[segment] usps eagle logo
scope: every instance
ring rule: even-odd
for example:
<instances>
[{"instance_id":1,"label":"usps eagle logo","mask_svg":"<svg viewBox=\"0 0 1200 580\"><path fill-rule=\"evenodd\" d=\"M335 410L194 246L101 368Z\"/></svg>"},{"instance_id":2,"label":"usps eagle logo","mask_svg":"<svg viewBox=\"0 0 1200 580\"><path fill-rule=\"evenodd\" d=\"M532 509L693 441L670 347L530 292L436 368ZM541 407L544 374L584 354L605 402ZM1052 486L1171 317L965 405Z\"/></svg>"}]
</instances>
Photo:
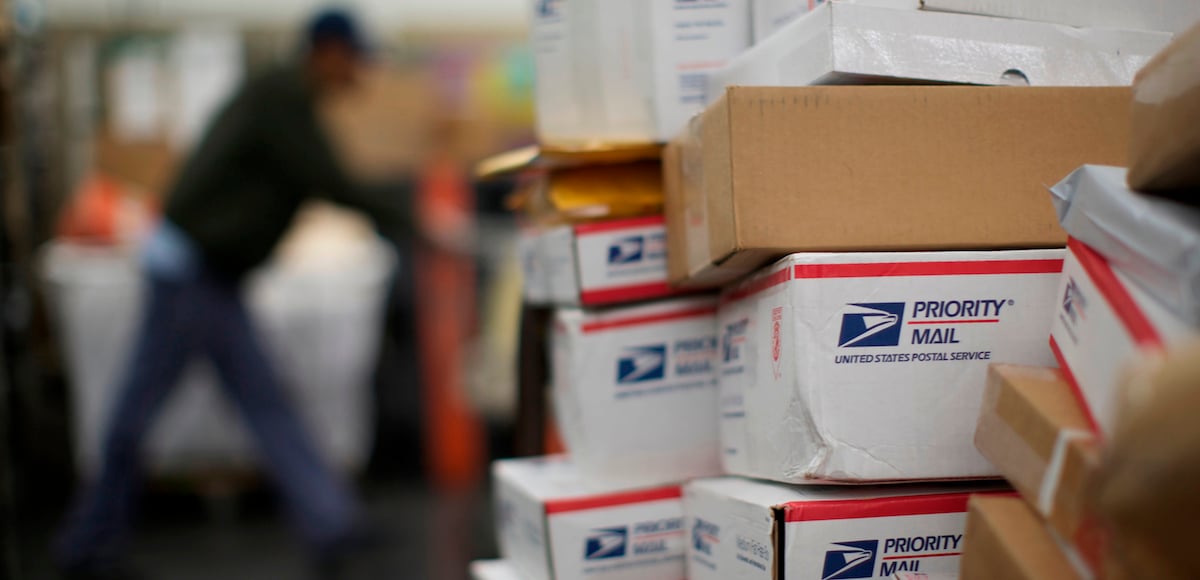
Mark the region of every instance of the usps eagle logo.
<instances>
[{"instance_id":1,"label":"usps eagle logo","mask_svg":"<svg viewBox=\"0 0 1200 580\"><path fill-rule=\"evenodd\" d=\"M843 314L838 345L840 347L873 347L898 346L900 342L905 303L855 303L847 305L847 309Z\"/></svg>"}]
</instances>

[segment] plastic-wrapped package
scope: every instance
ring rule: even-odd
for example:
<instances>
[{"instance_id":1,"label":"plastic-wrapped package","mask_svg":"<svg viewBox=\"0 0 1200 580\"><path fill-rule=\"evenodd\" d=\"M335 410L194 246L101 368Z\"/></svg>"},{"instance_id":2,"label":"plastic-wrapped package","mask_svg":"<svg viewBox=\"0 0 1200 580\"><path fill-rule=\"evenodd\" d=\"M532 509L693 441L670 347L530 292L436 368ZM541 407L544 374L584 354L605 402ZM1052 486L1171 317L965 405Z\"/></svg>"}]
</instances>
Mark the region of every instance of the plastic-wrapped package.
<instances>
[{"instance_id":1,"label":"plastic-wrapped package","mask_svg":"<svg viewBox=\"0 0 1200 580\"><path fill-rule=\"evenodd\" d=\"M1148 196L1132 191L1126 186L1126 170L1118 167L1084 165L1050 190L1061 224L1070 236L1083 242L1099 253L1165 306L1193 325L1200 325L1200 210L1170 200Z\"/></svg>"}]
</instances>

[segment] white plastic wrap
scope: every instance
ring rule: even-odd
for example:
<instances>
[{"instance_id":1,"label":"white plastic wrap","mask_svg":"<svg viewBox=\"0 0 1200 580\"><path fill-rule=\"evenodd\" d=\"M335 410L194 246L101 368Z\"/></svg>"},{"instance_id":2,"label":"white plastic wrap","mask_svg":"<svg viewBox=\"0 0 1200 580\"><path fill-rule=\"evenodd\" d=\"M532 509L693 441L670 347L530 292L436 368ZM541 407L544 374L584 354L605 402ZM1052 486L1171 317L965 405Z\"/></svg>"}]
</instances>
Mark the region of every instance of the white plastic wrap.
<instances>
[{"instance_id":1,"label":"white plastic wrap","mask_svg":"<svg viewBox=\"0 0 1200 580\"><path fill-rule=\"evenodd\" d=\"M1068 233L1100 253L1141 287L1175 313L1194 325L1200 324L1200 210L1165 199L1140 194L1127 189L1125 168L1084 165L1050 190L1061 223Z\"/></svg>"}]
</instances>

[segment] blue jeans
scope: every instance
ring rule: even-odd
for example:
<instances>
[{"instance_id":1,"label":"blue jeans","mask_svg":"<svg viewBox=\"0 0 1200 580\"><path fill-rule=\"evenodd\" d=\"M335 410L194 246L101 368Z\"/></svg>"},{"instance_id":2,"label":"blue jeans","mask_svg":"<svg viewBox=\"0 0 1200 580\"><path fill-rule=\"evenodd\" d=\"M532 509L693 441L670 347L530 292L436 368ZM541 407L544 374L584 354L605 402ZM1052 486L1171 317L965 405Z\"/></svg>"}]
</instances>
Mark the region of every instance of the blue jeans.
<instances>
[{"instance_id":1,"label":"blue jeans","mask_svg":"<svg viewBox=\"0 0 1200 580\"><path fill-rule=\"evenodd\" d=\"M111 558L129 529L140 484L140 454L144 437L193 355L207 356L215 365L223 392L236 404L255 438L268 471L279 486L291 516L302 535L318 549L335 547L350 534L359 517L356 501L348 486L323 462L279 382L257 337L241 296L239 282L216 275L197 261L181 261L166 269L148 263L148 294L135 347L126 368L107 427L99 476L81 494L67 519L56 546L59 562L69 567Z\"/></svg>"}]
</instances>

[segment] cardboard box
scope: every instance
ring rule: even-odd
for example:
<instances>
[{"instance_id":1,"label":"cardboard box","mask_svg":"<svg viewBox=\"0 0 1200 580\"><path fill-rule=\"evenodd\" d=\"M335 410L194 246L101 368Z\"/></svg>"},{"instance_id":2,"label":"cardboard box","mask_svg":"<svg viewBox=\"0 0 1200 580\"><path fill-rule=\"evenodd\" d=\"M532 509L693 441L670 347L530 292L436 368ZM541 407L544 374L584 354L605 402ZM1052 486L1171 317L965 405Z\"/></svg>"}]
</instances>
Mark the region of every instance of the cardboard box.
<instances>
[{"instance_id":1,"label":"cardboard box","mask_svg":"<svg viewBox=\"0 0 1200 580\"><path fill-rule=\"evenodd\" d=\"M687 551L688 577L692 580L722 580L804 578L887 578L898 572L953 573L957 568L964 532L968 497L982 489L994 494L996 488L932 487L792 487L732 477L695 480L684 485L684 501L690 540Z\"/></svg>"},{"instance_id":2,"label":"cardboard box","mask_svg":"<svg viewBox=\"0 0 1200 580\"><path fill-rule=\"evenodd\" d=\"M568 448L584 475L629 483L659 483L719 473L717 423L715 298L702 297L677 299L643 305L602 310L562 309L556 312L551 369L556 417Z\"/></svg>"},{"instance_id":3,"label":"cardboard box","mask_svg":"<svg viewBox=\"0 0 1200 580\"><path fill-rule=\"evenodd\" d=\"M1117 419L1120 396L1118 387L1123 366L1141 350L1160 350L1164 346L1200 336L1200 331L1173 314L1092 249L1077 240L1071 239L1057 294L1058 298L1051 330L1051 348L1093 426L1103 433L1110 433Z\"/></svg>"},{"instance_id":4,"label":"cardboard box","mask_svg":"<svg viewBox=\"0 0 1200 580\"><path fill-rule=\"evenodd\" d=\"M989 369L987 387L975 437L976 446L1000 471L1062 539L1087 547L1095 524L1084 502L1089 488L1095 484L1100 462L1099 444L1068 383L1058 369L994 364Z\"/></svg>"},{"instance_id":5,"label":"cardboard box","mask_svg":"<svg viewBox=\"0 0 1200 580\"><path fill-rule=\"evenodd\" d=\"M834 0L811 11L736 58L709 78L710 102L715 101L728 86L798 86L820 84L865 84L921 81L926 82L989 85L1027 84L1034 86L1128 86L1139 69L1172 40L1169 33L1106 29L1078 29L1046 23L868 5Z\"/></svg>"},{"instance_id":6,"label":"cardboard box","mask_svg":"<svg viewBox=\"0 0 1200 580\"><path fill-rule=\"evenodd\" d=\"M538 135L543 143L570 144L575 143L664 141L670 138L706 103L707 76L750 44L749 0L696 3L671 0L546 0L536 2L532 36L537 74Z\"/></svg>"},{"instance_id":7,"label":"cardboard box","mask_svg":"<svg viewBox=\"0 0 1200 580\"><path fill-rule=\"evenodd\" d=\"M584 578L610 580L633 578L642 580L677 579L684 577L685 531L680 487L626 488L584 477L563 456L497 461L493 465L498 533L501 554L526 580L578 580Z\"/></svg>"},{"instance_id":8,"label":"cardboard box","mask_svg":"<svg viewBox=\"0 0 1200 580\"><path fill-rule=\"evenodd\" d=\"M519 574L514 566L506 560L481 560L470 563L470 572L472 580L525 580L525 578Z\"/></svg>"},{"instance_id":9,"label":"cardboard box","mask_svg":"<svg viewBox=\"0 0 1200 580\"><path fill-rule=\"evenodd\" d=\"M922 8L929 10L938 10L1064 24L1077 27L1160 31L1179 33L1200 19L1200 5L1192 0L1140 0L1136 2L1121 0L921 0Z\"/></svg>"},{"instance_id":10,"label":"cardboard box","mask_svg":"<svg viewBox=\"0 0 1200 580\"><path fill-rule=\"evenodd\" d=\"M1010 580L1077 579L1086 577L1079 574L1034 512L1019 498L977 497L971 499L959 580Z\"/></svg>"},{"instance_id":11,"label":"cardboard box","mask_svg":"<svg viewBox=\"0 0 1200 580\"><path fill-rule=\"evenodd\" d=\"M165 139L159 140L133 141L119 139L115 133L106 131L98 135L94 144L95 168L98 172L116 179L124 184L136 186L145 193L160 199L166 196L174 178L179 161L179 154Z\"/></svg>"},{"instance_id":12,"label":"cardboard box","mask_svg":"<svg viewBox=\"0 0 1200 580\"><path fill-rule=\"evenodd\" d=\"M537 235L535 256L540 263L528 268L536 283L543 276L545 288L545 303L569 306L577 305L596 306L649 300L679 294L667 285L666 231L663 216L644 217L548 228ZM529 288L535 294L526 297L536 298L537 288Z\"/></svg>"},{"instance_id":13,"label":"cardboard box","mask_svg":"<svg viewBox=\"0 0 1200 580\"><path fill-rule=\"evenodd\" d=\"M1051 189L1060 222L1069 235L1092 248L1175 313L1193 324L1200 324L1200 262L1194 258L1200 250L1200 210L1170 200L1143 195L1132 191L1126 186L1126 170L1122 168L1090 165L1079 169Z\"/></svg>"},{"instance_id":14,"label":"cardboard box","mask_svg":"<svg viewBox=\"0 0 1200 580\"><path fill-rule=\"evenodd\" d=\"M683 198L690 253L667 257L672 261L686 259L687 265L671 267L673 272L687 271L687 277L671 281L690 288L728 283L787 253L802 251L901 251L1062 247L1066 240L1043 189L1084 162L1120 164L1127 154L1129 91L1117 88L873 87L734 88L693 123L692 137L680 137L685 183L682 192L668 194Z\"/></svg>"},{"instance_id":15,"label":"cardboard box","mask_svg":"<svg viewBox=\"0 0 1200 580\"><path fill-rule=\"evenodd\" d=\"M720 429L724 467L731 473L791 483L822 481L854 482L994 477L998 471L977 452L972 441L990 361L1048 365L1054 362L1045 342L1063 260L1063 250L978 252L795 254L725 292L717 320L721 335L720 392Z\"/></svg>"},{"instance_id":16,"label":"cardboard box","mask_svg":"<svg viewBox=\"0 0 1200 580\"><path fill-rule=\"evenodd\" d=\"M1200 124L1200 25L1177 39L1138 73L1134 83L1129 183L1133 189L1145 191L1166 191L1200 187L1200 135L1190 129ZM1181 0L1189 5L1193 12L1200 13L1200 3L1188 0ZM1194 193L1183 197L1193 203L1197 203ZM1130 8L1142 8L1136 4Z\"/></svg>"}]
</instances>

